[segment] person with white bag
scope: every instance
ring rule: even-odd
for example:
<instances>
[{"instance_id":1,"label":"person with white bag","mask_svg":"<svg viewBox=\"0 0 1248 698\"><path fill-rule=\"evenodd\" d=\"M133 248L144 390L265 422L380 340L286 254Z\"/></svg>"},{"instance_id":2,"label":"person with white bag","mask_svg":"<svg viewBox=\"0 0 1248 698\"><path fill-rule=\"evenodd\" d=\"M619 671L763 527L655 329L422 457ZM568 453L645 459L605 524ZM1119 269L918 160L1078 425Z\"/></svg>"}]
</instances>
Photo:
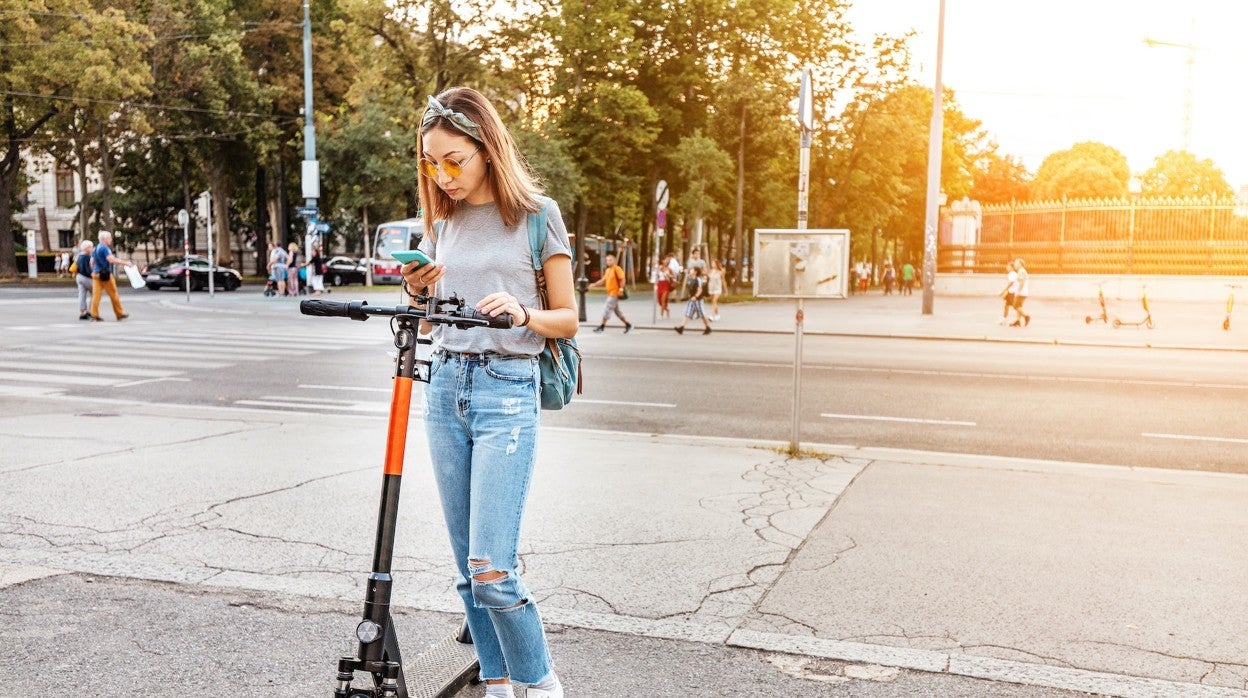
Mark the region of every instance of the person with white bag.
<instances>
[{"instance_id":1,"label":"person with white bag","mask_svg":"<svg viewBox=\"0 0 1248 698\"><path fill-rule=\"evenodd\" d=\"M108 293L117 320L121 321L128 317L123 308L117 289L113 265L133 266L128 262L112 254L113 235L110 231L102 230L98 236L99 243L95 246L92 256L93 263L92 278L92 296L90 315L92 321L102 321L99 312L100 301L104 292Z\"/></svg>"}]
</instances>

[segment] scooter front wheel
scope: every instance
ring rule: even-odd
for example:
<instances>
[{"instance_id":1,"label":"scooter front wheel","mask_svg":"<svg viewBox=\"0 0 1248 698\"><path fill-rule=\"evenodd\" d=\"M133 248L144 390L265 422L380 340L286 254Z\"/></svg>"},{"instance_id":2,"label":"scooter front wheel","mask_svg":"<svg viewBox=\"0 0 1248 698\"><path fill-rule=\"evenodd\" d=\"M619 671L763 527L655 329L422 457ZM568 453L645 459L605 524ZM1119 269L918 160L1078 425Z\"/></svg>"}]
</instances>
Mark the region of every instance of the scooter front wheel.
<instances>
[{"instance_id":1,"label":"scooter front wheel","mask_svg":"<svg viewBox=\"0 0 1248 698\"><path fill-rule=\"evenodd\" d=\"M1112 322L1112 326L1116 329L1121 327L1121 322L1118 318L1114 318Z\"/></svg>"},{"instance_id":2,"label":"scooter front wheel","mask_svg":"<svg viewBox=\"0 0 1248 698\"><path fill-rule=\"evenodd\" d=\"M1151 317L1147 317L1144 324L1145 324L1146 328L1151 329L1155 328L1154 327L1154 323Z\"/></svg>"},{"instance_id":3,"label":"scooter front wheel","mask_svg":"<svg viewBox=\"0 0 1248 698\"><path fill-rule=\"evenodd\" d=\"M1085 316L1085 324L1091 324L1093 320L1094 319L1090 316Z\"/></svg>"},{"instance_id":4,"label":"scooter front wheel","mask_svg":"<svg viewBox=\"0 0 1248 698\"><path fill-rule=\"evenodd\" d=\"M1223 320L1225 321L1222 324L1222 328L1225 330L1229 331L1230 325L1230 321L1229 317Z\"/></svg>"}]
</instances>

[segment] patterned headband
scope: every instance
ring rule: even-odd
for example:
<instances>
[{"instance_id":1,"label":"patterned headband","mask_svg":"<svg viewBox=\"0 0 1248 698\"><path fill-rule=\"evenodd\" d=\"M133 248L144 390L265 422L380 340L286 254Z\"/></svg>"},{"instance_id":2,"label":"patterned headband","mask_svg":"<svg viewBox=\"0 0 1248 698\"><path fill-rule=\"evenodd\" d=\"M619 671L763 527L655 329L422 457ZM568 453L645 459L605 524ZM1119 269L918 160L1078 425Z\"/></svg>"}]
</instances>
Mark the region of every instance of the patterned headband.
<instances>
[{"instance_id":1,"label":"patterned headband","mask_svg":"<svg viewBox=\"0 0 1248 698\"><path fill-rule=\"evenodd\" d=\"M445 119L454 127L478 142L482 142L479 130L479 126L460 113L451 110L445 107L433 96L428 96L428 107L422 120L422 129L427 128L439 118Z\"/></svg>"}]
</instances>

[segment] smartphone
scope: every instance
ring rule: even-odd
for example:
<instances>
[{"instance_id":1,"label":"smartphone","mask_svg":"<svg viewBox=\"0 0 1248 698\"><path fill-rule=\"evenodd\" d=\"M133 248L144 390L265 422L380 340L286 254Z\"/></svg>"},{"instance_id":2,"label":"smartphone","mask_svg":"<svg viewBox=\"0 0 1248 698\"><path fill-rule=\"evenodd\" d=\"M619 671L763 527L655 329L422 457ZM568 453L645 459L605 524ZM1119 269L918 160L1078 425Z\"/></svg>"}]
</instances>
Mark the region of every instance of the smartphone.
<instances>
[{"instance_id":1,"label":"smartphone","mask_svg":"<svg viewBox=\"0 0 1248 698\"><path fill-rule=\"evenodd\" d=\"M401 250L391 252L391 256L397 260L406 264L413 261L419 262L418 268L434 262L426 254L418 250Z\"/></svg>"}]
</instances>

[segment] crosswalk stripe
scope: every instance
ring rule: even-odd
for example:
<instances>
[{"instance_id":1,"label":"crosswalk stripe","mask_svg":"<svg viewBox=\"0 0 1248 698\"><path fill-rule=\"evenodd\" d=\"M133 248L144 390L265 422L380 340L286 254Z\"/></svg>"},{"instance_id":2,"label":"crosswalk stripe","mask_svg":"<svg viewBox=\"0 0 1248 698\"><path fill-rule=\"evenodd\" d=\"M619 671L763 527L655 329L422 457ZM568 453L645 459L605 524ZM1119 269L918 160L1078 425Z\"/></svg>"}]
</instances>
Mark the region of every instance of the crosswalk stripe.
<instances>
[{"instance_id":1,"label":"crosswalk stripe","mask_svg":"<svg viewBox=\"0 0 1248 698\"><path fill-rule=\"evenodd\" d=\"M82 376L63 374L28 372L20 372L0 371L0 380L14 380L28 382L54 383L58 384L103 386L112 385L120 381L113 378L94 376Z\"/></svg>"},{"instance_id":2,"label":"crosswalk stripe","mask_svg":"<svg viewBox=\"0 0 1248 698\"><path fill-rule=\"evenodd\" d=\"M316 342L323 343L359 345L372 345L377 340L355 333L334 334L310 333L284 333L282 335L283 340ZM222 340L261 341L255 332L218 332L208 333L186 332L158 332L145 336L150 336L166 338L185 338ZM382 331L375 334L382 335ZM385 336L390 336L386 331Z\"/></svg>"},{"instance_id":3,"label":"crosswalk stripe","mask_svg":"<svg viewBox=\"0 0 1248 698\"><path fill-rule=\"evenodd\" d=\"M229 347L221 347L217 349L194 347L172 343L165 344L134 341L121 341L97 340L88 345L94 348L125 352L129 356L141 355L145 352L155 352L163 356L201 356L231 359L253 359L276 358L283 356L304 355L312 352L302 351L280 346L276 346L270 350L242 349L233 349Z\"/></svg>"},{"instance_id":4,"label":"crosswalk stripe","mask_svg":"<svg viewBox=\"0 0 1248 698\"><path fill-rule=\"evenodd\" d=\"M197 357L180 355L172 356L167 352L148 356L127 353L124 358L141 361L142 365L149 368L171 368L184 369L190 367L198 369L210 369L223 368L233 364L227 362L199 360ZM85 347L58 347L55 351L55 358L69 360L81 360L106 371L115 368L125 371L130 364L115 365L111 364L100 364L100 352L92 348ZM6 358L26 360L33 363L46 360L48 356L43 354L35 355L28 352L22 352L14 354L6 354Z\"/></svg>"},{"instance_id":5,"label":"crosswalk stripe","mask_svg":"<svg viewBox=\"0 0 1248 698\"><path fill-rule=\"evenodd\" d=\"M283 334L279 339L258 339L242 340L226 337L187 337L179 335L144 335L141 340L145 343L168 343L182 345L194 345L209 344L213 346L225 346L231 348L252 348L257 349L270 348L278 344L293 344L301 348L321 350L332 350L362 346L366 344L332 342L321 340L310 340Z\"/></svg>"},{"instance_id":6,"label":"crosswalk stripe","mask_svg":"<svg viewBox=\"0 0 1248 698\"><path fill-rule=\"evenodd\" d=\"M87 373L95 375L101 374L137 377L163 377L177 375L181 371L155 370L119 366L102 367L97 364L81 363L62 363L42 361L14 361L0 360L0 368L45 371L53 371L59 373Z\"/></svg>"},{"instance_id":7,"label":"crosswalk stripe","mask_svg":"<svg viewBox=\"0 0 1248 698\"><path fill-rule=\"evenodd\" d=\"M237 400L234 404L239 405L278 408L285 410L333 410L381 414L389 413L389 405L381 403L358 403L350 405L338 405L320 404L297 401L257 400Z\"/></svg>"}]
</instances>

